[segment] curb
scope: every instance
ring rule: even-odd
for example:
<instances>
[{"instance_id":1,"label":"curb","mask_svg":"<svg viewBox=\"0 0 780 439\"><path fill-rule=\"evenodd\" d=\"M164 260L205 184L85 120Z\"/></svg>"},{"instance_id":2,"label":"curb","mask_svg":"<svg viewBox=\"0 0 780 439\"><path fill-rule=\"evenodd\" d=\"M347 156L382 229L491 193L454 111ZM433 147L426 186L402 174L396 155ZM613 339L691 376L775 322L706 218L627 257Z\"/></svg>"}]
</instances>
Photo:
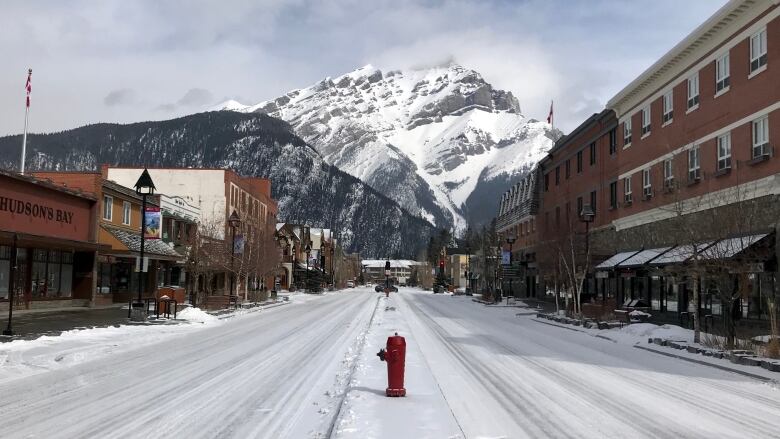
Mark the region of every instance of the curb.
<instances>
[{"instance_id":1,"label":"curb","mask_svg":"<svg viewBox=\"0 0 780 439\"><path fill-rule=\"evenodd\" d=\"M635 345L632 347L639 349L661 355L686 361L719 369L724 371L731 372L751 378L764 382L778 384L777 380L748 372L700 360L690 358L666 352L660 351L642 346Z\"/></svg>"}]
</instances>

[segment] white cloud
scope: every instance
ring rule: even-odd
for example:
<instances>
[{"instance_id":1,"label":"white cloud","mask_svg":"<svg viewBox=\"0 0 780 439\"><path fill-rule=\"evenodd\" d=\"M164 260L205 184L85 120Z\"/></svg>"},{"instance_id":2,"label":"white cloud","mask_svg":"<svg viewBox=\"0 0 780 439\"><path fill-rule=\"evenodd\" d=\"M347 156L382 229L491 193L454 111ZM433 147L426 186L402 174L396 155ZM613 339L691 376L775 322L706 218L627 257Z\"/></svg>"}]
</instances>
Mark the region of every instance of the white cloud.
<instances>
[{"instance_id":1,"label":"white cloud","mask_svg":"<svg viewBox=\"0 0 780 439\"><path fill-rule=\"evenodd\" d=\"M0 52L5 60L0 75L0 135L20 132L23 125L25 71L34 68L33 105L30 118L32 132L53 131L101 121L128 122L183 115L216 96L240 97L243 102L257 102L350 70L370 62L388 70L450 59L480 72L495 87L510 90L517 96L526 115L540 119L546 117L550 99L556 100L556 121L563 130L570 130L591 113L599 111L606 100L724 3L710 0L636 2L544 0L371 0L237 0L226 4L204 0L186 2L143 0L129 2L120 0L57 2L4 2L0 16Z\"/></svg>"}]
</instances>

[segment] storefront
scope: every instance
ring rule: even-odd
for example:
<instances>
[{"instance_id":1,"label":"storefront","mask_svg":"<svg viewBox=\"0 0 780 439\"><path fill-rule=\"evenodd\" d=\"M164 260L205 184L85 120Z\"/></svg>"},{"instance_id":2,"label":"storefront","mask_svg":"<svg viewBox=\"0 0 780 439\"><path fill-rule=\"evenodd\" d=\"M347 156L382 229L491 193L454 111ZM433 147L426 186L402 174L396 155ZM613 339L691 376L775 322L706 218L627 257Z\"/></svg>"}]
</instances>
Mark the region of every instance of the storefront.
<instances>
[{"instance_id":1,"label":"storefront","mask_svg":"<svg viewBox=\"0 0 780 439\"><path fill-rule=\"evenodd\" d=\"M704 330L714 329L718 331L725 321L733 321L747 334L765 329L768 325L768 311L767 298L773 294L776 263L774 256L775 235L768 233L761 233L691 244L618 253L595 267L597 283L600 287L602 301L614 298L617 307L642 309L648 311L656 322L665 322L688 326L692 324L694 312L701 316Z\"/></svg>"},{"instance_id":2,"label":"storefront","mask_svg":"<svg viewBox=\"0 0 780 439\"><path fill-rule=\"evenodd\" d=\"M15 308L47 308L69 306L90 306L93 301L97 244L95 230L96 200L90 196L58 186L47 181L0 170L0 309L7 309L9 297L13 296Z\"/></svg>"}]
</instances>

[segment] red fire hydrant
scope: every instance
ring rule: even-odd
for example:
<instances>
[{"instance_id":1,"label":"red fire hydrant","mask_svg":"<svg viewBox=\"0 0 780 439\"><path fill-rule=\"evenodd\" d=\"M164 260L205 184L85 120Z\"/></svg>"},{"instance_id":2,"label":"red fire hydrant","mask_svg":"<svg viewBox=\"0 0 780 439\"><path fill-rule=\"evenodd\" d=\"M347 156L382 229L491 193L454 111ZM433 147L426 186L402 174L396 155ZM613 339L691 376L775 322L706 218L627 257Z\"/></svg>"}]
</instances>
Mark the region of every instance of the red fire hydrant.
<instances>
[{"instance_id":1,"label":"red fire hydrant","mask_svg":"<svg viewBox=\"0 0 780 439\"><path fill-rule=\"evenodd\" d=\"M386 349L381 349L377 355L380 359L387 362L388 380L388 386L386 390L386 396L391 397L402 397L406 395L406 390L404 387L405 354L406 348L405 338L396 334L387 338Z\"/></svg>"}]
</instances>

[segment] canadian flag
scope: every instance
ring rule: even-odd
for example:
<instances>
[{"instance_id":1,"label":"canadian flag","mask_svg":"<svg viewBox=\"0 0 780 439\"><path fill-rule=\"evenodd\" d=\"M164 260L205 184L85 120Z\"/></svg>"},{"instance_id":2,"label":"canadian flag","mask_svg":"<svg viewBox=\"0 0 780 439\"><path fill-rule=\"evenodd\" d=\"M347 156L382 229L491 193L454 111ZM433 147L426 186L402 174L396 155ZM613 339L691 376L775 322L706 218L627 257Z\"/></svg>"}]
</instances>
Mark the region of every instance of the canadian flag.
<instances>
[{"instance_id":1,"label":"canadian flag","mask_svg":"<svg viewBox=\"0 0 780 439\"><path fill-rule=\"evenodd\" d=\"M32 71L30 68L28 71L28 75L25 87L26 91L26 107L29 108L30 106L31 83L31 75Z\"/></svg>"},{"instance_id":2,"label":"canadian flag","mask_svg":"<svg viewBox=\"0 0 780 439\"><path fill-rule=\"evenodd\" d=\"M553 101L551 101L551 104L547 120L547 123L552 124L553 120Z\"/></svg>"}]
</instances>

